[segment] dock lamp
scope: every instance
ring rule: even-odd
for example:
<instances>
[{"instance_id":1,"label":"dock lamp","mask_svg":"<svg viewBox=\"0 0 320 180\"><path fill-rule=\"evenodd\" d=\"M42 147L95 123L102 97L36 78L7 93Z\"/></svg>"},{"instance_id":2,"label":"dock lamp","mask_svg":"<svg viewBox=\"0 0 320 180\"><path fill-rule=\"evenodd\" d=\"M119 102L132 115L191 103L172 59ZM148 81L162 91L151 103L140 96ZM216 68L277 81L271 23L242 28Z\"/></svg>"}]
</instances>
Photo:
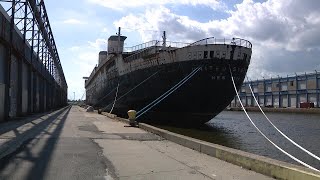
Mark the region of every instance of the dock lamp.
<instances>
[{"instance_id":1,"label":"dock lamp","mask_svg":"<svg viewBox=\"0 0 320 180\"><path fill-rule=\"evenodd\" d=\"M134 110L129 110L127 113L129 118L129 122L130 126L135 126L136 124L136 120L135 122L136 118L136 111Z\"/></svg>"}]
</instances>

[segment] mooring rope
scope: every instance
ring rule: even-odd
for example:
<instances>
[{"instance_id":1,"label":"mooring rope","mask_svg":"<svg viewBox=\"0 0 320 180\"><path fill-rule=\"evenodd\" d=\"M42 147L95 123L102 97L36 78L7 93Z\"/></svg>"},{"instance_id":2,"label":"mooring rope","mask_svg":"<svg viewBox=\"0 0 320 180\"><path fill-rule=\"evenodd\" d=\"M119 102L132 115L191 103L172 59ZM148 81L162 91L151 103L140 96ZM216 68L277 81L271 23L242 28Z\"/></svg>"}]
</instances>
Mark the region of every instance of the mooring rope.
<instances>
[{"instance_id":1,"label":"mooring rope","mask_svg":"<svg viewBox=\"0 0 320 180\"><path fill-rule=\"evenodd\" d=\"M86 92L85 90L80 100L83 100L84 97L86 93Z\"/></svg>"},{"instance_id":2,"label":"mooring rope","mask_svg":"<svg viewBox=\"0 0 320 180\"><path fill-rule=\"evenodd\" d=\"M156 75L159 71L158 71L154 73L150 76L144 80L134 87L127 92L119 98L115 101L118 101L134 90L141 85L147 81L152 77ZM111 103L106 106L105 107L105 108L111 105L113 103Z\"/></svg>"},{"instance_id":3,"label":"mooring rope","mask_svg":"<svg viewBox=\"0 0 320 180\"><path fill-rule=\"evenodd\" d=\"M316 171L320 172L319 170L300 160L287 152L281 148L277 145L264 134L256 125L252 120L245 109L243 105L240 97L236 88L236 87L233 76L231 70L230 66L229 65L229 69L232 81L234 88L235 91L240 104L243 110L253 126L256 128L259 133L273 145L279 150L288 156L292 159L309 168Z\"/></svg>"},{"instance_id":4,"label":"mooring rope","mask_svg":"<svg viewBox=\"0 0 320 180\"><path fill-rule=\"evenodd\" d=\"M92 106L94 106L101 102L102 101L115 90L118 88L116 87L113 89L107 94L96 103Z\"/></svg>"},{"instance_id":5,"label":"mooring rope","mask_svg":"<svg viewBox=\"0 0 320 180\"><path fill-rule=\"evenodd\" d=\"M266 115L264 111L263 111L256 98L252 89L251 85L249 83L249 87L253 97L260 110L265 117L274 128L283 136L292 143L299 148L311 156L315 158L320 161L320 158L306 149L301 146L291 139L275 126L272 122Z\"/></svg>"},{"instance_id":6,"label":"mooring rope","mask_svg":"<svg viewBox=\"0 0 320 180\"><path fill-rule=\"evenodd\" d=\"M180 81L175 85L156 99L143 108L137 112L137 116L136 119L137 119L147 112L166 98L174 92L184 84L196 74L201 68L202 67L198 67L195 69L189 74Z\"/></svg>"},{"instance_id":7,"label":"mooring rope","mask_svg":"<svg viewBox=\"0 0 320 180\"><path fill-rule=\"evenodd\" d=\"M118 82L117 90L116 93L115 98L113 104L113 105L109 113L111 114L115 105L115 101L116 103L118 93L119 87L120 82Z\"/></svg>"},{"instance_id":8,"label":"mooring rope","mask_svg":"<svg viewBox=\"0 0 320 180\"><path fill-rule=\"evenodd\" d=\"M84 102L82 101L86 93L86 92L85 90L81 98L79 103L78 104L79 106L83 105Z\"/></svg>"}]
</instances>

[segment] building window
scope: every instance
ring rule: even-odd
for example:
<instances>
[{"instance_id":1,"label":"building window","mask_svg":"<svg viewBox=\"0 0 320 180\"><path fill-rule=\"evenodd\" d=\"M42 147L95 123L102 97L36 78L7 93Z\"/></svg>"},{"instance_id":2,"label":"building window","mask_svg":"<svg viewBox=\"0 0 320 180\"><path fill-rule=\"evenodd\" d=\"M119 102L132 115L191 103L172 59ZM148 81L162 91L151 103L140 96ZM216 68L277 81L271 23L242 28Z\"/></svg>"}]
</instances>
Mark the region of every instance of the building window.
<instances>
[{"instance_id":1,"label":"building window","mask_svg":"<svg viewBox=\"0 0 320 180\"><path fill-rule=\"evenodd\" d=\"M222 53L222 58L225 58L226 56L226 52L224 50Z\"/></svg>"},{"instance_id":2,"label":"building window","mask_svg":"<svg viewBox=\"0 0 320 180\"><path fill-rule=\"evenodd\" d=\"M243 60L246 61L247 59L247 54L245 53L243 53Z\"/></svg>"},{"instance_id":3,"label":"building window","mask_svg":"<svg viewBox=\"0 0 320 180\"><path fill-rule=\"evenodd\" d=\"M266 87L266 92L271 92L272 89L270 85Z\"/></svg>"},{"instance_id":4,"label":"building window","mask_svg":"<svg viewBox=\"0 0 320 180\"><path fill-rule=\"evenodd\" d=\"M290 81L290 86L293 86L293 81Z\"/></svg>"},{"instance_id":5,"label":"building window","mask_svg":"<svg viewBox=\"0 0 320 180\"><path fill-rule=\"evenodd\" d=\"M208 51L204 51L204 59L207 59L208 55Z\"/></svg>"},{"instance_id":6,"label":"building window","mask_svg":"<svg viewBox=\"0 0 320 180\"><path fill-rule=\"evenodd\" d=\"M199 51L198 54L198 59L203 59L203 56L202 51Z\"/></svg>"},{"instance_id":7,"label":"building window","mask_svg":"<svg viewBox=\"0 0 320 180\"><path fill-rule=\"evenodd\" d=\"M213 59L214 55L214 51L210 51L210 59Z\"/></svg>"}]
</instances>

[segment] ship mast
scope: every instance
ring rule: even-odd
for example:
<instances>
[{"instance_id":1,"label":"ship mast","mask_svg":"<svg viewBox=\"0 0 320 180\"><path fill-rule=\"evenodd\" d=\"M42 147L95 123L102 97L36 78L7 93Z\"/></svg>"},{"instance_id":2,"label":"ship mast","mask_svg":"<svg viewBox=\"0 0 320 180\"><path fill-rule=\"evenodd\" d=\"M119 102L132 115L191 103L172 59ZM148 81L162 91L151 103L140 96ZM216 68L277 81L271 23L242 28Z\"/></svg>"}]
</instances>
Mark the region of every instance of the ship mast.
<instances>
[{"instance_id":1,"label":"ship mast","mask_svg":"<svg viewBox=\"0 0 320 180\"><path fill-rule=\"evenodd\" d=\"M166 47L166 38L167 40L166 35L166 31L163 31L163 37L162 35L163 41L163 47Z\"/></svg>"},{"instance_id":2,"label":"ship mast","mask_svg":"<svg viewBox=\"0 0 320 180\"><path fill-rule=\"evenodd\" d=\"M120 35L121 31L121 27L119 27L118 30L118 53L120 54L121 53L120 50L121 49L120 46L120 39L121 33Z\"/></svg>"}]
</instances>

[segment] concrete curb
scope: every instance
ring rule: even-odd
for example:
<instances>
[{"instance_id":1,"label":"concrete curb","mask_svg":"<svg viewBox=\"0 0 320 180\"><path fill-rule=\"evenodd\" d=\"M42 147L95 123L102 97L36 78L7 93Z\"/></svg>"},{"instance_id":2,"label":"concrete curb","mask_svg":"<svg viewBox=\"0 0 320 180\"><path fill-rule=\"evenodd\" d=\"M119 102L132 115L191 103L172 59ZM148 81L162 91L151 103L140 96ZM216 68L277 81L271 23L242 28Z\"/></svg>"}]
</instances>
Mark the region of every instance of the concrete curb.
<instances>
[{"instance_id":1,"label":"concrete curb","mask_svg":"<svg viewBox=\"0 0 320 180\"><path fill-rule=\"evenodd\" d=\"M158 135L168 140L181 145L197 151L222 160L233 164L265 175L271 177L279 179L288 180L320 180L320 173L303 167L257 155L234 149L211 143L200 140L182 135L178 134L165 130L143 123L139 123L139 128ZM116 119L124 123L129 124L129 120L115 116L113 119Z\"/></svg>"},{"instance_id":2,"label":"concrete curb","mask_svg":"<svg viewBox=\"0 0 320 180\"><path fill-rule=\"evenodd\" d=\"M306 168L283 162L265 157L257 155L234 149L215 144L192 138L182 135L174 133L155 127L143 123L139 123L140 128L158 135L168 140L189 148L193 149L202 153L215 157L222 160L242 167L271 177L279 179L306 180L320 180L320 174L312 170Z\"/></svg>"},{"instance_id":3,"label":"concrete curb","mask_svg":"<svg viewBox=\"0 0 320 180\"><path fill-rule=\"evenodd\" d=\"M101 114L113 119L117 117L117 115L108 113L106 112L102 112Z\"/></svg>"}]
</instances>

